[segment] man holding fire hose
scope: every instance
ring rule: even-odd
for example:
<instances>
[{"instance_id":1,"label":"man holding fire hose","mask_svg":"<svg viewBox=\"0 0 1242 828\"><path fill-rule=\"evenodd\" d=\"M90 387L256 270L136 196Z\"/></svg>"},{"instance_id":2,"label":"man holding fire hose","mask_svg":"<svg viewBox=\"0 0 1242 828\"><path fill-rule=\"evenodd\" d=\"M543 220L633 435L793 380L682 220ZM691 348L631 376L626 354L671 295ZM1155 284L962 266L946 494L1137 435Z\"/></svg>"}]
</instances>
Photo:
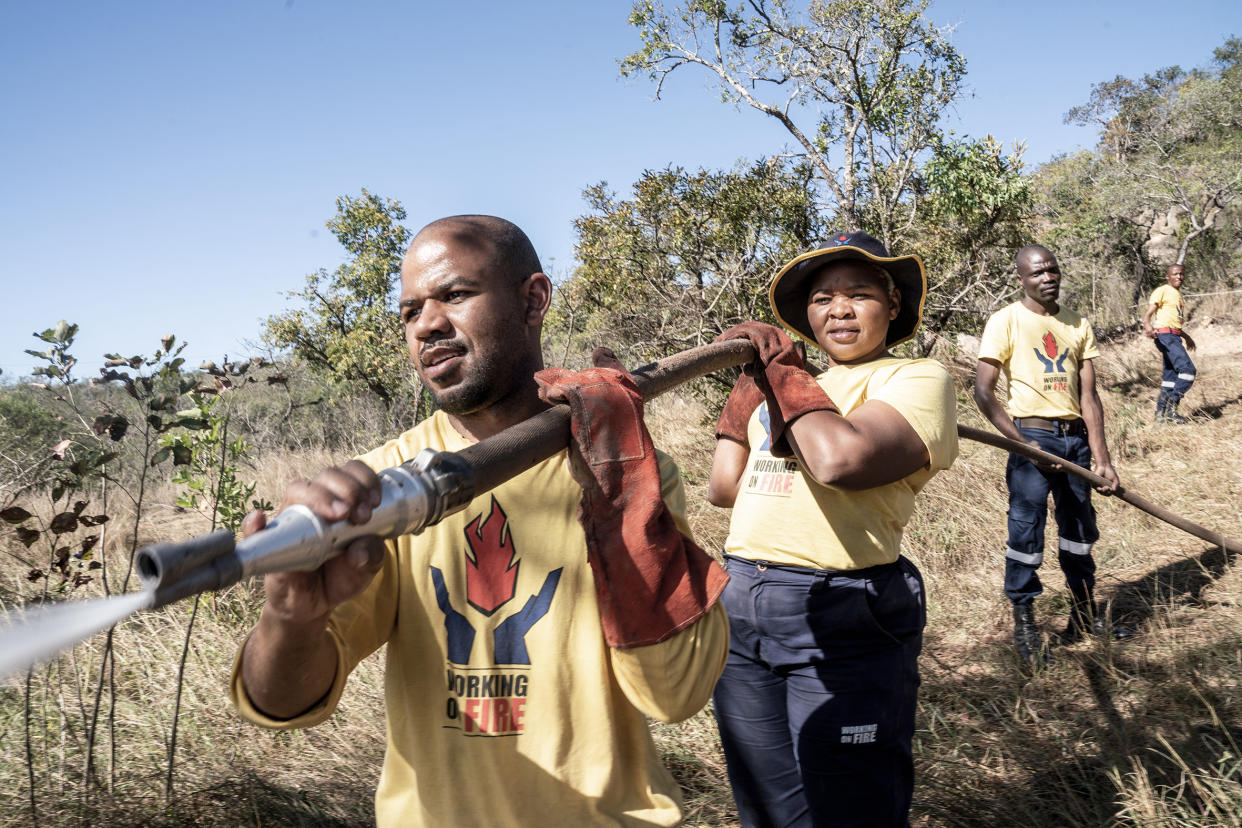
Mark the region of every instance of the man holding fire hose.
<instances>
[{"instance_id":1,"label":"man holding fire hose","mask_svg":"<svg viewBox=\"0 0 1242 828\"><path fill-rule=\"evenodd\" d=\"M231 684L232 700L245 719L282 730L319 724L333 712L355 664L386 643L387 750L375 801L378 825L675 825L681 820L678 787L657 759L644 716L670 721L688 717L703 707L724 664L728 624L716 601L728 577L688 536L680 477L669 459L655 451L642 420L642 401L621 365L605 351L590 371L543 370L540 335L552 288L525 233L505 220L484 216L458 216L433 222L417 234L403 262L400 309L411 357L440 409L431 418L363 457L287 488L283 505L304 504L325 520L365 523L380 497L375 470L401 464L425 448L454 451L498 433L561 400L570 403L574 439L567 454L546 459L420 534L386 542L363 537L315 572L268 574L263 614L239 655ZM265 519L258 513L247 517L246 532L260 531Z\"/></svg>"}]
</instances>

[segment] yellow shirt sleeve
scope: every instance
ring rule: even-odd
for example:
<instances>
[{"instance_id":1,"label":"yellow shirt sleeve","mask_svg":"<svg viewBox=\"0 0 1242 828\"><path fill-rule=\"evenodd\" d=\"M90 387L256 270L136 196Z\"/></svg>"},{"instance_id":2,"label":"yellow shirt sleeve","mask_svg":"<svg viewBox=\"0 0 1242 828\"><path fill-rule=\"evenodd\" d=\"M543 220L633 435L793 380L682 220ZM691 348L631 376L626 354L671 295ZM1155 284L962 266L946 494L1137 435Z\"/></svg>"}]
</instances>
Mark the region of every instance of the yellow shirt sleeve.
<instances>
[{"instance_id":1,"label":"yellow shirt sleeve","mask_svg":"<svg viewBox=\"0 0 1242 828\"><path fill-rule=\"evenodd\" d=\"M723 669L728 653L728 620L718 602L698 621L670 638L655 645L611 651L612 666L619 685L631 703L646 715L661 721L674 722L690 717L705 705ZM693 539L685 514L686 498L679 470L669 456L657 450L660 466L662 496L679 530L685 537Z\"/></svg>"},{"instance_id":2,"label":"yellow shirt sleeve","mask_svg":"<svg viewBox=\"0 0 1242 828\"><path fill-rule=\"evenodd\" d=\"M1013 338L1010 334L1009 326L1010 314L1003 312L999 312L990 316L985 325L981 338L978 358L990 360L1003 365L1008 362L1012 354L1013 346Z\"/></svg>"},{"instance_id":3,"label":"yellow shirt sleeve","mask_svg":"<svg viewBox=\"0 0 1242 828\"><path fill-rule=\"evenodd\" d=\"M664 722L676 722L690 717L703 708L710 697L715 684L722 672L728 655L729 627L722 605L718 602L699 621L669 639L654 645L611 651L614 675L628 700L645 715Z\"/></svg>"},{"instance_id":4,"label":"yellow shirt sleeve","mask_svg":"<svg viewBox=\"0 0 1242 828\"><path fill-rule=\"evenodd\" d=\"M946 369L939 363L932 360L911 360L894 371L891 379L873 392L869 398L882 401L897 410L920 438L928 450L932 470L942 470L950 468L958 453L958 438L956 426L956 400L952 379Z\"/></svg>"},{"instance_id":5,"label":"yellow shirt sleeve","mask_svg":"<svg viewBox=\"0 0 1242 828\"><path fill-rule=\"evenodd\" d=\"M242 718L251 724L273 730L290 730L311 727L325 721L336 709L344 689L348 672L344 664L344 648L338 636L330 631L337 654L337 666L333 684L326 695L310 709L291 719L276 719L269 716L253 705L245 689L242 677L241 664L245 643L239 649L235 659L229 685L229 696L232 704Z\"/></svg>"},{"instance_id":6,"label":"yellow shirt sleeve","mask_svg":"<svg viewBox=\"0 0 1242 828\"><path fill-rule=\"evenodd\" d=\"M1079 361L1099 358L1100 354L1091 324L1084 318L1083 323L1082 345L1079 357Z\"/></svg>"}]
</instances>

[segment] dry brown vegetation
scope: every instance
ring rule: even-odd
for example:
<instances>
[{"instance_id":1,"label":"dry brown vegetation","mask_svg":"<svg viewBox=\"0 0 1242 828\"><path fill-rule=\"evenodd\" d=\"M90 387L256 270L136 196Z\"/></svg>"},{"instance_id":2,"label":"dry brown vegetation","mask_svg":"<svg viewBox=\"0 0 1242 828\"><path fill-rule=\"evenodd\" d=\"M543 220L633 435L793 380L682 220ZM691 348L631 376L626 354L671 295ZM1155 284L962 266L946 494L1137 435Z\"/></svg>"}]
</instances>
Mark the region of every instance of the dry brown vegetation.
<instances>
[{"instance_id":1,"label":"dry brown vegetation","mask_svg":"<svg viewBox=\"0 0 1242 828\"><path fill-rule=\"evenodd\" d=\"M1242 818L1242 571L1219 550L1115 500L1100 498L1099 595L1110 602L1112 617L1140 631L1136 638L1119 644L1093 640L1059 648L1056 665L1033 675L1020 667L1012 653L1007 605L1000 590L1005 519L1004 456L995 449L964 442L959 462L927 487L906 537L906 552L924 570L930 602L916 750L918 778L913 821L928 826L1239 826ZM0 683L0 825L30 825L32 783L40 824L361 826L371 823L371 798L383 749L382 663L373 656L353 675L340 712L322 727L295 733L269 733L242 724L225 703L225 681L237 646L257 613L261 589L253 583L200 600L187 664L172 798L164 797L171 706L182 639L194 602L136 616L115 628L117 702L97 741L94 783L83 784L85 732L99 670L100 636L23 678ZM1224 300L1193 318L1200 378L1183 407L1195 423L1181 428L1150 423L1159 365L1154 348L1140 337L1105 343L1099 366L1114 458L1126 486L1232 538L1242 538L1242 435L1242 327ZM658 745L685 789L689 825L732 825L734 818L712 719L707 711L682 724L653 727ZM727 530L728 515L707 505L704 495L712 445L699 403L680 397L654 402L649 416L656 441L679 459L689 489L691 525L707 548L719 547ZM277 501L284 483L335 458L318 444L263 452L251 473L265 496ZM1055 637L1067 616L1068 598L1050 554L1038 616L1045 632ZM188 536L205 529L200 517L163 506L141 540ZM959 410L966 424L983 426L969 401L970 357L944 352L959 381ZM23 594L25 571L6 553L0 566L0 596ZM110 523L104 542L112 567L127 557L123 516ZM24 721L27 698L35 723L28 760ZM169 488L156 491L155 503L173 502Z\"/></svg>"}]
</instances>

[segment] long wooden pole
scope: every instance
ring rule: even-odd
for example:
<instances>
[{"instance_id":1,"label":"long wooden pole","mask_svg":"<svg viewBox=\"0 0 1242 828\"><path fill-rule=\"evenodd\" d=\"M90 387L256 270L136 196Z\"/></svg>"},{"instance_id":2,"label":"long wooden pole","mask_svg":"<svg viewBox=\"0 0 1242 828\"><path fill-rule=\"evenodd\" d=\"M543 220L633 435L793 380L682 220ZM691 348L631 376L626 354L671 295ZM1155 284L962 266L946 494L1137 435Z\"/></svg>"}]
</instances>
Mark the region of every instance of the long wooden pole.
<instances>
[{"instance_id":1,"label":"long wooden pole","mask_svg":"<svg viewBox=\"0 0 1242 828\"><path fill-rule=\"evenodd\" d=\"M1092 471L1049 453L1015 441L995 433L959 424L957 428L960 437L1020 454L1034 460L1057 464L1064 471L1086 480L1095 486L1107 486L1110 482ZM1176 514L1121 486L1110 494L1163 521L1199 538L1221 547L1234 554L1242 553L1242 544Z\"/></svg>"},{"instance_id":2,"label":"long wooden pole","mask_svg":"<svg viewBox=\"0 0 1242 828\"><path fill-rule=\"evenodd\" d=\"M567 406L557 406L458 453L475 468L478 493L489 490L566 446L569 433ZM647 400L689 380L719 370L744 364L757 358L754 349L747 340L732 340L696 347L632 371L639 390ZM1013 441L998 434L959 424L958 436L1060 466L1065 472L1082 478L1097 486L1109 485L1105 479L1089 470L1026 444ZM1242 544L1176 514L1123 487L1118 488L1112 495L1188 533L1236 554L1242 553Z\"/></svg>"}]
</instances>

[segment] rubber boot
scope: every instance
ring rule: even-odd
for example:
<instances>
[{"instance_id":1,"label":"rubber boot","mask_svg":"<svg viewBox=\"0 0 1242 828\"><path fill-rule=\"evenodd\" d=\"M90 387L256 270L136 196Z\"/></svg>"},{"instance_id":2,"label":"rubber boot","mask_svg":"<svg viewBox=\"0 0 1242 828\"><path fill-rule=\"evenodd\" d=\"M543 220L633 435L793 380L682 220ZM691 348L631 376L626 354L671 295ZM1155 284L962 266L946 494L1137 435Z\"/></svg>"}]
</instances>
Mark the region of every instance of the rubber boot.
<instances>
[{"instance_id":1,"label":"rubber boot","mask_svg":"<svg viewBox=\"0 0 1242 828\"><path fill-rule=\"evenodd\" d=\"M1167 394L1162 391L1158 397L1154 419L1154 423L1164 423L1169 421L1168 412L1170 403Z\"/></svg>"},{"instance_id":2,"label":"rubber boot","mask_svg":"<svg viewBox=\"0 0 1242 828\"><path fill-rule=\"evenodd\" d=\"M1125 627L1111 625L1094 601L1091 592L1071 592L1072 601L1070 617L1061 639L1067 643L1077 642L1086 634L1098 636L1110 636L1116 640L1123 640L1133 636L1133 631Z\"/></svg>"},{"instance_id":3,"label":"rubber boot","mask_svg":"<svg viewBox=\"0 0 1242 828\"><path fill-rule=\"evenodd\" d=\"M1014 631L1014 640L1016 649L1023 662L1034 667L1044 667L1050 665L1055 661L1043 641L1035 620L1033 603L1013 605Z\"/></svg>"}]
</instances>

